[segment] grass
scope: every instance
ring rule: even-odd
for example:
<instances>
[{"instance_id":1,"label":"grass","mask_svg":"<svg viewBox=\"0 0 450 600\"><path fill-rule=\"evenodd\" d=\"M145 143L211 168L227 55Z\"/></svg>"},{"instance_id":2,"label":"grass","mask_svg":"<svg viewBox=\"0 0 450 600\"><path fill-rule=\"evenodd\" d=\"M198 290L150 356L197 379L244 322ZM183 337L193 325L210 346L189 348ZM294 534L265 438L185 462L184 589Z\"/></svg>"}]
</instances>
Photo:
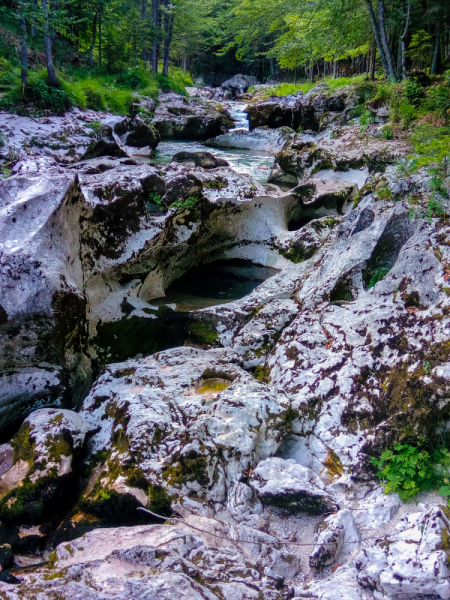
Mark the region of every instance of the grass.
<instances>
[{"instance_id":1,"label":"grass","mask_svg":"<svg viewBox=\"0 0 450 600\"><path fill-rule=\"evenodd\" d=\"M0 85L4 90L0 103L0 109L27 115L31 109L36 113L49 112L55 114L62 114L72 106L123 115L128 114L133 103L136 99L136 95L157 98L160 91L172 91L186 96L186 85L193 85L190 76L184 74L182 70L173 68L168 76L152 73L142 68L127 69L117 74L109 74L100 68L84 69L68 69L57 71L61 88L52 88L47 85L47 74L45 69L30 70L28 87L23 91L20 76L20 70L4 59L0 59Z\"/></svg>"}]
</instances>

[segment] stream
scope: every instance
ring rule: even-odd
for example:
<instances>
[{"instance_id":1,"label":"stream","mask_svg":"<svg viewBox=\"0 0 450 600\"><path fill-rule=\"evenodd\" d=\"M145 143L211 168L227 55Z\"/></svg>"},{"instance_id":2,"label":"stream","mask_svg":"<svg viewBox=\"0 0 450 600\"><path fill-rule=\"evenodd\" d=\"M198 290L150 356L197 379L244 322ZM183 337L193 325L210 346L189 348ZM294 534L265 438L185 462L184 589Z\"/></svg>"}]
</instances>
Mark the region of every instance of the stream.
<instances>
[{"instance_id":1,"label":"stream","mask_svg":"<svg viewBox=\"0 0 450 600\"><path fill-rule=\"evenodd\" d=\"M271 169L274 163L274 156L266 152L241 149L217 148L212 148L199 141L179 140L168 140L166 139L159 144L150 162L157 164L170 163L174 154L181 151L194 152L208 152L212 153L219 158L225 159L233 170L240 174L251 176L257 181L261 183L266 183ZM249 125L244 111L246 103L233 102L223 103L224 107L228 109L235 121L236 127L229 131L234 131L240 129L249 130Z\"/></svg>"}]
</instances>

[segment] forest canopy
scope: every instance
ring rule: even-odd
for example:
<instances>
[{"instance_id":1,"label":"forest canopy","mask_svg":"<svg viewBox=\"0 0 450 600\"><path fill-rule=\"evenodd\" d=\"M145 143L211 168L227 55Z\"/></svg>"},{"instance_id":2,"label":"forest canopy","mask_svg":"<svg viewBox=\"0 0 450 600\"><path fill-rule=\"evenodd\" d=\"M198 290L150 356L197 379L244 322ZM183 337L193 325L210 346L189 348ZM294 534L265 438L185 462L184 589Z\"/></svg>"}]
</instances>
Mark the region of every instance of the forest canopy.
<instances>
[{"instance_id":1,"label":"forest canopy","mask_svg":"<svg viewBox=\"0 0 450 600\"><path fill-rule=\"evenodd\" d=\"M446 0L347 0L192 0L0 0L1 56L13 64L20 64L22 85L28 85L30 72L39 67L47 69L46 84L58 88L58 70L82 69L107 75L121 75L131 87L150 87L157 77L169 77L169 71L177 80L162 82L171 90L190 82L188 73L206 84L217 85L238 72L254 75L259 81L294 81L325 76L349 76L365 72L372 78L377 74L394 82L404 80L413 69L435 74L449 69L450 23L450 3Z\"/></svg>"}]
</instances>

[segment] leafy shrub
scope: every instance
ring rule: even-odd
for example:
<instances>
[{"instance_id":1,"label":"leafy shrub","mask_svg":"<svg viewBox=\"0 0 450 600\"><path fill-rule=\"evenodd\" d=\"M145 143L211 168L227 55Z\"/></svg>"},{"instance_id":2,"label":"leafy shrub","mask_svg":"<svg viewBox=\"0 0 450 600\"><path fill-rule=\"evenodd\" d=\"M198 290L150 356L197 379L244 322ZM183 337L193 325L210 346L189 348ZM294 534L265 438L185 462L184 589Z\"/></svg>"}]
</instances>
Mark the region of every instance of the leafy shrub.
<instances>
[{"instance_id":1,"label":"leafy shrub","mask_svg":"<svg viewBox=\"0 0 450 600\"><path fill-rule=\"evenodd\" d=\"M97 111L102 111L105 107L103 95L99 91L89 87L84 90L86 97L86 108Z\"/></svg>"},{"instance_id":2,"label":"leafy shrub","mask_svg":"<svg viewBox=\"0 0 450 600\"><path fill-rule=\"evenodd\" d=\"M417 102L423 95L423 89L419 82L416 78L408 78L404 85L404 90L405 96L408 102L411 103Z\"/></svg>"},{"instance_id":3,"label":"leafy shrub","mask_svg":"<svg viewBox=\"0 0 450 600\"><path fill-rule=\"evenodd\" d=\"M389 140L393 139L393 131L391 127L387 125L384 125L381 130L381 135L384 139Z\"/></svg>"},{"instance_id":4,"label":"leafy shrub","mask_svg":"<svg viewBox=\"0 0 450 600\"><path fill-rule=\"evenodd\" d=\"M436 164L442 166L445 176L448 172L448 163L450 156L450 127L435 127L428 124L424 124L415 128L414 132L410 138L410 142L416 155L415 160L415 168Z\"/></svg>"},{"instance_id":5,"label":"leafy shrub","mask_svg":"<svg viewBox=\"0 0 450 600\"><path fill-rule=\"evenodd\" d=\"M386 494L393 493L398 493L402 501L407 501L414 497L422 489L428 485L433 473L429 452L422 450L418 447L407 444L396 444L393 450L385 450L379 459L374 457L370 460L379 470L376 475L381 479Z\"/></svg>"}]
</instances>

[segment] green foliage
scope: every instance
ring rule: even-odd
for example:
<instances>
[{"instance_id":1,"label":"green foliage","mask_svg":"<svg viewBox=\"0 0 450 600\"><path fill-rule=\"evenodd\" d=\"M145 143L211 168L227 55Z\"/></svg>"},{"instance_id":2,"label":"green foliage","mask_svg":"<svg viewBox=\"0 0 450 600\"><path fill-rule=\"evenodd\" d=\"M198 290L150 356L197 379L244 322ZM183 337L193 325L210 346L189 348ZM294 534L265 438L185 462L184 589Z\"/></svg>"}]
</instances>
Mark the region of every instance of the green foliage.
<instances>
[{"instance_id":1,"label":"green foliage","mask_svg":"<svg viewBox=\"0 0 450 600\"><path fill-rule=\"evenodd\" d=\"M387 125L384 125L381 130L381 134L384 139L388 140L393 139L393 131L391 127Z\"/></svg>"},{"instance_id":2,"label":"green foliage","mask_svg":"<svg viewBox=\"0 0 450 600\"><path fill-rule=\"evenodd\" d=\"M175 208L181 210L187 210L193 208L198 202L198 198L194 197L189 197L184 200L178 201L177 201L171 204L169 208Z\"/></svg>"},{"instance_id":3,"label":"green foliage","mask_svg":"<svg viewBox=\"0 0 450 600\"><path fill-rule=\"evenodd\" d=\"M441 165L445 177L448 173L448 165L450 154L450 127L437 127L427 124L417 126L409 140L414 150L415 155L408 157L414 161L413 167L416 169L424 166Z\"/></svg>"},{"instance_id":4,"label":"green foliage","mask_svg":"<svg viewBox=\"0 0 450 600\"><path fill-rule=\"evenodd\" d=\"M404 85L404 90L405 96L409 103L413 103L418 101L423 95L423 89L419 82L416 78L408 78Z\"/></svg>"},{"instance_id":5,"label":"green foliage","mask_svg":"<svg viewBox=\"0 0 450 600\"><path fill-rule=\"evenodd\" d=\"M370 279L367 287L370 289L372 288L389 273L390 269L390 267L386 266L378 266L373 272Z\"/></svg>"},{"instance_id":6,"label":"green foliage","mask_svg":"<svg viewBox=\"0 0 450 600\"><path fill-rule=\"evenodd\" d=\"M422 450L418 447L407 444L396 444L393 450L385 450L379 459L372 457L371 461L379 470L376 475L381 479L386 493L398 493L402 501L408 501L419 493L428 483L432 475L432 467L429 453L425 450Z\"/></svg>"},{"instance_id":7,"label":"green foliage","mask_svg":"<svg viewBox=\"0 0 450 600\"><path fill-rule=\"evenodd\" d=\"M416 67L423 69L430 63L430 55L432 46L431 41L432 40L431 35L422 29L412 35L412 36L407 55Z\"/></svg>"}]
</instances>

